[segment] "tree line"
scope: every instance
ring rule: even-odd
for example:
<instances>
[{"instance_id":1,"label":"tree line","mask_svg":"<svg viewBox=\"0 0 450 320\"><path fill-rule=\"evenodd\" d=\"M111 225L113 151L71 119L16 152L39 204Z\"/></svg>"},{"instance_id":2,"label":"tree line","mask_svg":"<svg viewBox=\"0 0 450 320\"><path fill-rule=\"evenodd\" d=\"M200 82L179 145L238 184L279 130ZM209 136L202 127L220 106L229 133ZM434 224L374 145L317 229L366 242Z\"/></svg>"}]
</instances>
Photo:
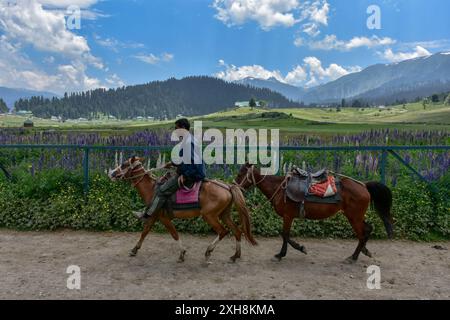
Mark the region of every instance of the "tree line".
<instances>
[{"instance_id":1,"label":"tree line","mask_svg":"<svg viewBox=\"0 0 450 320\"><path fill-rule=\"evenodd\" d=\"M267 89L256 88L251 86L227 82L216 78L204 76L191 76L179 80L174 78L163 81L156 81L141 85L127 86L114 89L98 89L82 92L67 93L61 98L55 98L33 97L16 101L14 110L30 110L36 117L48 118L52 116L60 116L65 119L92 118L99 114L110 115L120 119L126 119L138 117L173 118L180 114L187 116L206 114L234 106L235 101L265 100L268 107L274 108L285 107L299 107L298 103L292 102L280 94Z\"/></svg>"}]
</instances>

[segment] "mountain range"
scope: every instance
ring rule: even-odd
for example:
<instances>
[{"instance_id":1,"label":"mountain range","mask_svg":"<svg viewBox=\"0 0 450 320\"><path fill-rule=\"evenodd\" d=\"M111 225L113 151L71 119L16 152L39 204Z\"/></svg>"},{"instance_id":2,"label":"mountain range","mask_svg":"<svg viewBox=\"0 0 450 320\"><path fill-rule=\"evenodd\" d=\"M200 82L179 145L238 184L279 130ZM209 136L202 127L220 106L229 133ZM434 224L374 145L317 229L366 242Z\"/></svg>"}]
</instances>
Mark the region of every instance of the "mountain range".
<instances>
[{"instance_id":1,"label":"mountain range","mask_svg":"<svg viewBox=\"0 0 450 320\"><path fill-rule=\"evenodd\" d=\"M336 80L311 88L298 88L281 82L273 78L265 79L246 78L238 82L260 88L268 88L278 92L295 101L301 101L307 104L313 103L318 104L339 103L342 99L353 100L362 100L370 103L389 104L401 100L413 100L417 98L431 95L435 93L450 91L450 52L446 53L441 53L390 64L378 64L370 66L359 72L348 74Z\"/></svg>"},{"instance_id":2,"label":"mountain range","mask_svg":"<svg viewBox=\"0 0 450 320\"><path fill-rule=\"evenodd\" d=\"M273 77L266 79L261 79L252 77L248 77L241 80L234 81L236 83L251 86L258 88L267 88L273 91L280 93L289 99L293 101L300 102L303 98L306 92L306 90L302 88L287 84L279 81Z\"/></svg>"},{"instance_id":3,"label":"mountain range","mask_svg":"<svg viewBox=\"0 0 450 320\"><path fill-rule=\"evenodd\" d=\"M234 106L236 101L247 101L253 98L266 101L267 106L274 108L283 107L299 107L305 104L315 104L324 105L338 103L344 98L349 102L356 99L366 104L389 104L401 101L410 101L437 93L450 92L450 52L417 58L396 63L372 65L359 72L348 74L336 80L311 88L300 88L281 82L274 78L260 79L250 77L234 82L228 82L208 76L193 76L180 79L173 78L163 81L154 81L146 84L110 89L102 88L84 92L67 94L61 98L53 98L57 94L20 89L12 89L0 87L0 96L11 109L15 101L17 110L32 110L36 116L49 117L53 115L68 118L89 117L95 114L110 114L122 119L139 116L151 116L157 118L174 117L180 114L188 116L206 114Z\"/></svg>"},{"instance_id":4,"label":"mountain range","mask_svg":"<svg viewBox=\"0 0 450 320\"><path fill-rule=\"evenodd\" d=\"M15 88L0 87L0 98L4 100L7 106L11 109L13 108L15 102L21 98L29 98L35 96L42 96L46 98L58 97L58 95L54 93L42 91L37 91L25 89Z\"/></svg>"}]
</instances>

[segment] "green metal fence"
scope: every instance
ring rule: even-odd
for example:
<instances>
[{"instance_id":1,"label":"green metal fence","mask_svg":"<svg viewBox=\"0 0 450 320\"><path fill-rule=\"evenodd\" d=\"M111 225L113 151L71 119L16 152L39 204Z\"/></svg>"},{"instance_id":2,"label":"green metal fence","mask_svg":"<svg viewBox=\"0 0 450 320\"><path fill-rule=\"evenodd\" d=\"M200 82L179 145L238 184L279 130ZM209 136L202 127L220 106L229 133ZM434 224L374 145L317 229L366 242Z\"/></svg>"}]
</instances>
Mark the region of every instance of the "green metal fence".
<instances>
[{"instance_id":1,"label":"green metal fence","mask_svg":"<svg viewBox=\"0 0 450 320\"><path fill-rule=\"evenodd\" d=\"M279 146L281 171L278 174L283 174L287 169L287 163L301 166L302 162L307 168L315 168L310 163L325 167L335 167L334 170L342 169L335 164L343 159L347 158L347 162L352 158L352 154L356 154L356 157L366 154L370 154L370 159L375 165L369 165L366 171L371 173L371 178L373 177L386 184L387 179L388 167L392 166L401 167L407 171L413 176L428 184L431 191L436 190L431 178L426 177L415 165L410 156L401 154L406 152L413 153L420 153L422 163L427 162L425 165L431 170L433 165L432 159L428 159L427 152L436 153L444 153L440 160L444 161L441 171L438 175L445 175L448 165L448 153L450 150L450 146L335 146L320 147L300 146ZM81 145L68 145L64 144L56 145L52 145L32 144L28 145L18 144L8 144L6 145L0 145L0 152L17 149L22 150L31 150L43 152L50 150L60 153L64 150L77 153L82 158L81 165L84 177L84 189L86 193L89 191L89 183L91 167L91 157L93 154L103 154L105 158L112 158L115 152L117 158L117 152L124 153L142 153L146 154L155 153L159 154L169 152L173 146L103 146ZM315 157L308 157L302 155L315 154ZM347 172L350 174L358 174L354 172ZM447 190L449 186L444 186ZM97 155L97 158L102 157Z\"/></svg>"}]
</instances>

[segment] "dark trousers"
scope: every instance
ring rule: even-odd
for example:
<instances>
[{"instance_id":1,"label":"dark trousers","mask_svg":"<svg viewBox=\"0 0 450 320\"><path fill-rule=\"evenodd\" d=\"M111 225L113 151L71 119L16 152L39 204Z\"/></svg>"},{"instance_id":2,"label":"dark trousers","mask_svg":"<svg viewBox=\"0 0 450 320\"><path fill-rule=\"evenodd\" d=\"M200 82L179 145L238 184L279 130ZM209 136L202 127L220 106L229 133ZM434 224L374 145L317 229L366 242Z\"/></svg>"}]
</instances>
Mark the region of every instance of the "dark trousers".
<instances>
[{"instance_id":1,"label":"dark trousers","mask_svg":"<svg viewBox=\"0 0 450 320\"><path fill-rule=\"evenodd\" d=\"M146 216L151 216L161 209L167 202L170 198L179 188L178 181L179 177L178 173L172 177L168 179L165 183L157 187L151 203L147 208L145 212ZM184 177L184 185L188 187L192 187L195 181L189 178Z\"/></svg>"}]
</instances>

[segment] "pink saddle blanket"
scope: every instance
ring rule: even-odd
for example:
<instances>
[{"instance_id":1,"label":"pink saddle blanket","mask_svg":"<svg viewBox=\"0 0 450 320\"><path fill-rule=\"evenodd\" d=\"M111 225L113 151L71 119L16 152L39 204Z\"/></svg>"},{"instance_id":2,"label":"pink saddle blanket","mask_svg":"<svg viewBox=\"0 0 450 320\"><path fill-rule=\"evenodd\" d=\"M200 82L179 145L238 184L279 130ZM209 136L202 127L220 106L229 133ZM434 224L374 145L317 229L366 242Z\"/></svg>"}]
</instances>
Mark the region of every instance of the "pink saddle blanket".
<instances>
[{"instance_id":1,"label":"pink saddle blanket","mask_svg":"<svg viewBox=\"0 0 450 320\"><path fill-rule=\"evenodd\" d=\"M189 189L185 187L180 187L178 191L176 193L176 204L186 204L195 203L199 201L199 193L202 182L200 181L194 184L192 188Z\"/></svg>"}]
</instances>

